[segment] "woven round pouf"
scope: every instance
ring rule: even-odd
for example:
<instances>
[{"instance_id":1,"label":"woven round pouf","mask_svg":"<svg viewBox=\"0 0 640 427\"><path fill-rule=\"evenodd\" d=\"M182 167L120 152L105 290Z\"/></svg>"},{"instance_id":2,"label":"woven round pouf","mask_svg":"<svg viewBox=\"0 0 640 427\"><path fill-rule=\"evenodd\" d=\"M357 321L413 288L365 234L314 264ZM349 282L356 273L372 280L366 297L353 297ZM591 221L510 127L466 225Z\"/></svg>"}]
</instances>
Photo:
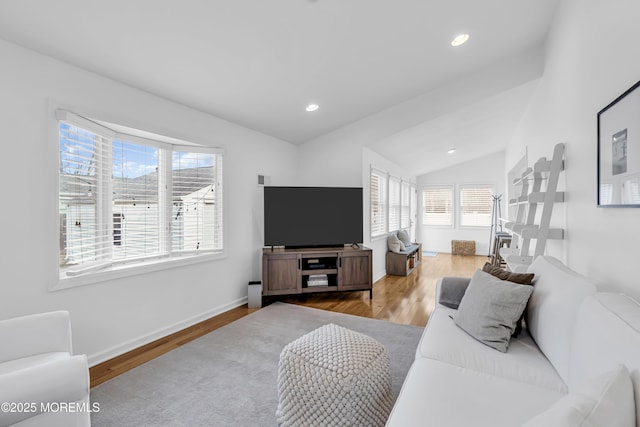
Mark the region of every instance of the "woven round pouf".
<instances>
[{"instance_id":1,"label":"woven round pouf","mask_svg":"<svg viewBox=\"0 0 640 427\"><path fill-rule=\"evenodd\" d=\"M329 323L288 344L280 355L278 375L278 395L279 401L276 413L278 424L282 426L384 426L393 404L389 355L385 347L374 339L366 335Z\"/></svg>"}]
</instances>

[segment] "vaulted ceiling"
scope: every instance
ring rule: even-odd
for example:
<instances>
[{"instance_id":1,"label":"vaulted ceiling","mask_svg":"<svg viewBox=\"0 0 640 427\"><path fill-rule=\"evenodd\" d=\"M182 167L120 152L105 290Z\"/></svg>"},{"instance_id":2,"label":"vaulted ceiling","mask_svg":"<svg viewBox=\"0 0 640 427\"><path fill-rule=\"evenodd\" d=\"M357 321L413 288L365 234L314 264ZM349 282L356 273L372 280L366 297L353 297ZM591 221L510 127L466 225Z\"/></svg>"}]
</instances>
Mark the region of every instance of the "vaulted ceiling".
<instances>
[{"instance_id":1,"label":"vaulted ceiling","mask_svg":"<svg viewBox=\"0 0 640 427\"><path fill-rule=\"evenodd\" d=\"M542 46L559 0L180 0L91 0L3 0L0 4L0 38L182 104L295 144L302 144L341 127L410 100L456 84L481 71ZM393 157L392 144L417 145L416 141L450 139L449 145L464 146L472 136L513 131L533 89L521 81L511 88L506 88L421 122L374 146ZM469 42L454 48L449 42L459 33L470 33ZM321 107L311 114L304 110L309 103L316 103Z\"/></svg>"}]
</instances>

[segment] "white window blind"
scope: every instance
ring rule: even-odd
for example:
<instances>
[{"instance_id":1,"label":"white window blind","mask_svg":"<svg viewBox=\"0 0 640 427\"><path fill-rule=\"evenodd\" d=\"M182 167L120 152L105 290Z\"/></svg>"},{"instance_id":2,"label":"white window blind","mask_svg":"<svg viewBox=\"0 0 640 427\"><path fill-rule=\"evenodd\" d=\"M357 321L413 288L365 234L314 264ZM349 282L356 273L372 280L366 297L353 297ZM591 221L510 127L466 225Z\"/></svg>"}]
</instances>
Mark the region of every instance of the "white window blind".
<instances>
[{"instance_id":1,"label":"white window blind","mask_svg":"<svg viewBox=\"0 0 640 427\"><path fill-rule=\"evenodd\" d=\"M108 249L109 241L108 228L102 227L104 220L101 214L101 209L105 203L104 199L99 197L97 189L104 181L104 175L101 171L105 163L104 158L109 153L104 150L104 139L90 131L78 128L65 123L60 123L59 132L60 139L59 194L60 236L60 265L73 264L85 264L103 259L103 253Z\"/></svg>"},{"instance_id":2,"label":"white window blind","mask_svg":"<svg viewBox=\"0 0 640 427\"><path fill-rule=\"evenodd\" d=\"M401 213L400 228L405 229L410 226L411 216L410 218L411 206L410 193L411 187L409 183L405 181L402 181L401 188Z\"/></svg>"},{"instance_id":3,"label":"white window blind","mask_svg":"<svg viewBox=\"0 0 640 427\"><path fill-rule=\"evenodd\" d=\"M400 189L401 187L401 183L399 179L394 177L389 177L389 231L394 231L400 229L400 209L401 193Z\"/></svg>"},{"instance_id":4,"label":"white window blind","mask_svg":"<svg viewBox=\"0 0 640 427\"><path fill-rule=\"evenodd\" d=\"M110 201L112 213L107 212L107 205L101 210L107 220L109 216L118 215L120 220L120 244L114 246L111 258L115 261L136 258L143 258L160 255L162 251L160 228L159 185L158 172L159 164L159 148L151 147L119 140L110 141L112 155L110 166L105 162L104 168L111 171L111 178L112 196ZM105 145L109 146L109 141L105 141Z\"/></svg>"},{"instance_id":5,"label":"white window blind","mask_svg":"<svg viewBox=\"0 0 640 427\"><path fill-rule=\"evenodd\" d=\"M385 173L383 172L372 169L370 173L370 187L371 227L371 237L378 237L386 234L387 230L387 178Z\"/></svg>"},{"instance_id":6,"label":"white window blind","mask_svg":"<svg viewBox=\"0 0 640 427\"><path fill-rule=\"evenodd\" d=\"M222 166L221 159L211 154L174 151L172 163L173 167L172 180L172 252L191 252L201 250L214 250L222 248L222 195L221 178Z\"/></svg>"},{"instance_id":7,"label":"white window blind","mask_svg":"<svg viewBox=\"0 0 640 427\"><path fill-rule=\"evenodd\" d=\"M120 133L82 117L65 112L58 112L60 157L59 180L60 247L59 265L61 278L85 274L117 264L134 264L151 259L220 252L223 248L222 155L218 150L195 146L182 146Z\"/></svg>"},{"instance_id":8,"label":"white window blind","mask_svg":"<svg viewBox=\"0 0 640 427\"><path fill-rule=\"evenodd\" d=\"M428 186L423 189L423 225L434 226L453 226L453 186Z\"/></svg>"},{"instance_id":9,"label":"white window blind","mask_svg":"<svg viewBox=\"0 0 640 427\"><path fill-rule=\"evenodd\" d=\"M460 226L481 227L491 227L492 201L493 185L464 185L460 187Z\"/></svg>"}]
</instances>

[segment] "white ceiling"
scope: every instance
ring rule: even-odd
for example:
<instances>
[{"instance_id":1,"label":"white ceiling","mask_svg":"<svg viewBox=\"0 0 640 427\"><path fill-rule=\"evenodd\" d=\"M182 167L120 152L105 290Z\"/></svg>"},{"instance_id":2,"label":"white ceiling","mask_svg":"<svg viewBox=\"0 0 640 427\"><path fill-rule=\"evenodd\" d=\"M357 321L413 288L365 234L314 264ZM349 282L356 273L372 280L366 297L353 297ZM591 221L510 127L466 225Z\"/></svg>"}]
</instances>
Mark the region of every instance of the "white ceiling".
<instances>
[{"instance_id":1,"label":"white ceiling","mask_svg":"<svg viewBox=\"0 0 640 427\"><path fill-rule=\"evenodd\" d=\"M517 124L520 119L537 84L536 80L485 98L439 116L375 142L371 148L388 159L410 170L421 174L478 158L503 150L507 142L515 130ZM449 154L448 149L456 149L455 153Z\"/></svg>"},{"instance_id":2,"label":"white ceiling","mask_svg":"<svg viewBox=\"0 0 640 427\"><path fill-rule=\"evenodd\" d=\"M338 128L467 76L496 62L540 46L544 40L559 0L159 0L1 0L0 5L0 38L23 46L152 93L295 144L304 143ZM470 42L458 48L450 47L450 40L461 31L471 34ZM436 132L443 121L456 119L453 114L421 127L424 132ZM506 113L505 119L512 126L514 118L507 104L495 111ZM320 110L308 114L303 108L310 102L319 103ZM500 117L477 116L472 120L488 119L500 121ZM515 101L521 110L522 96ZM417 129L407 130L406 138ZM470 121L462 132L469 132Z\"/></svg>"}]
</instances>

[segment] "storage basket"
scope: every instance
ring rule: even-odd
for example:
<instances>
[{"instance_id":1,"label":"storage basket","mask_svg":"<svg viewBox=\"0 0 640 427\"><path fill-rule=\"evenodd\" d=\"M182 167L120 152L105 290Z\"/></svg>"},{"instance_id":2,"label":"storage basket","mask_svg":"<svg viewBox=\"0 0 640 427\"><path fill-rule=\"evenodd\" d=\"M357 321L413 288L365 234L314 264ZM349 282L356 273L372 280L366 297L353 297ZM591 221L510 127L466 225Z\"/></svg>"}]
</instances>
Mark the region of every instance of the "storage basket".
<instances>
[{"instance_id":1,"label":"storage basket","mask_svg":"<svg viewBox=\"0 0 640 427\"><path fill-rule=\"evenodd\" d=\"M452 240L452 249L451 251L452 255L475 255L476 251L475 246L476 241L460 240Z\"/></svg>"}]
</instances>

